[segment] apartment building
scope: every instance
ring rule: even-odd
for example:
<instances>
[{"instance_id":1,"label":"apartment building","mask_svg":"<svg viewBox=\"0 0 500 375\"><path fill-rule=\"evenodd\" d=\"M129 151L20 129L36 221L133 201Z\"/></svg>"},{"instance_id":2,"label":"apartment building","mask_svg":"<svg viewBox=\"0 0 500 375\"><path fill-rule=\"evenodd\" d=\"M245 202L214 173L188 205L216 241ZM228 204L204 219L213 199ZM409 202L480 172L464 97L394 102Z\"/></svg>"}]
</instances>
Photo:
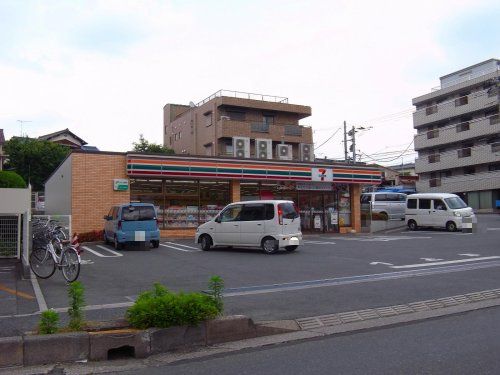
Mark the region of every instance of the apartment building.
<instances>
[{"instance_id":1,"label":"apartment building","mask_svg":"<svg viewBox=\"0 0 500 375\"><path fill-rule=\"evenodd\" d=\"M196 104L192 102L188 105L166 104L164 108L164 145L174 150L176 154L215 156L227 156L241 158L292 160L309 162L314 161L312 127L299 125L299 121L311 115L311 107L302 105L290 104L287 97L282 97L223 90L221 90Z\"/></svg>"},{"instance_id":2,"label":"apartment building","mask_svg":"<svg viewBox=\"0 0 500 375\"><path fill-rule=\"evenodd\" d=\"M415 163L415 170L419 177L416 186L418 192L444 192L460 194L475 210L491 211L495 206L495 202L500 199L500 132L499 109L499 84L500 59L491 59L446 75L440 78L440 86L432 89L430 93L414 98L412 102L416 107L413 117L413 123L417 133L414 140L414 146L419 155Z\"/></svg>"}]
</instances>

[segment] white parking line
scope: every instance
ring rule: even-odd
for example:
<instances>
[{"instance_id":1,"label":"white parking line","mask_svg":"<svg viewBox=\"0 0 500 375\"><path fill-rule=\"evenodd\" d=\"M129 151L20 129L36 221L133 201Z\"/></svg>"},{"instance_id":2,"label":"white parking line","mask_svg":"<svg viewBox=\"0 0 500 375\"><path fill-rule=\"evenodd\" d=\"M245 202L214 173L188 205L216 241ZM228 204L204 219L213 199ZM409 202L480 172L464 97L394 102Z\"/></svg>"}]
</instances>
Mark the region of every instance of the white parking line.
<instances>
[{"instance_id":1,"label":"white parking line","mask_svg":"<svg viewBox=\"0 0 500 375\"><path fill-rule=\"evenodd\" d=\"M335 242L331 242L315 241L304 241L304 243L317 244L336 244Z\"/></svg>"},{"instance_id":2,"label":"white parking line","mask_svg":"<svg viewBox=\"0 0 500 375\"><path fill-rule=\"evenodd\" d=\"M473 262L481 260L485 260L498 259L500 258L500 256L489 256L491 257L486 257L472 258L456 260L448 261L437 262L418 264L407 265L397 266L392 266L389 268L397 269L416 268L420 267L424 267L438 265L454 264L459 263Z\"/></svg>"},{"instance_id":3,"label":"white parking line","mask_svg":"<svg viewBox=\"0 0 500 375\"><path fill-rule=\"evenodd\" d=\"M111 253L117 256L122 256L124 255L113 250L109 249L104 246L100 245L95 245L98 247L101 249L102 249Z\"/></svg>"},{"instance_id":4,"label":"white parking line","mask_svg":"<svg viewBox=\"0 0 500 375\"><path fill-rule=\"evenodd\" d=\"M500 231L500 228L487 228L487 231Z\"/></svg>"},{"instance_id":5,"label":"white parking line","mask_svg":"<svg viewBox=\"0 0 500 375\"><path fill-rule=\"evenodd\" d=\"M200 250L197 247L189 246L177 243L171 242L163 242L166 244L174 245L184 247L191 249Z\"/></svg>"},{"instance_id":6,"label":"white parking line","mask_svg":"<svg viewBox=\"0 0 500 375\"><path fill-rule=\"evenodd\" d=\"M195 252L202 251L197 249L195 250L189 249L185 249L168 245L161 243L160 242L160 246L161 246L172 249L185 252Z\"/></svg>"},{"instance_id":7,"label":"white parking line","mask_svg":"<svg viewBox=\"0 0 500 375\"><path fill-rule=\"evenodd\" d=\"M82 246L83 249L99 257L118 257L115 255L105 255L98 252L92 249L87 246ZM119 255L122 256L122 254Z\"/></svg>"}]
</instances>

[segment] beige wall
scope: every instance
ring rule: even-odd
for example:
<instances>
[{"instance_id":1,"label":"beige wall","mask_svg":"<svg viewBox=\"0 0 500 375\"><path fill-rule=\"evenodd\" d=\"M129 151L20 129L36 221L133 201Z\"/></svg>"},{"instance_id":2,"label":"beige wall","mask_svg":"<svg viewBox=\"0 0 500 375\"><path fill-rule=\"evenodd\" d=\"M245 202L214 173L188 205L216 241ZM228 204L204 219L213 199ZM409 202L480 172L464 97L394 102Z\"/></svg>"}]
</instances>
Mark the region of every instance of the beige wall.
<instances>
[{"instance_id":1,"label":"beige wall","mask_svg":"<svg viewBox=\"0 0 500 375\"><path fill-rule=\"evenodd\" d=\"M104 154L82 153L72 153L72 183L71 194L73 198L71 210L73 231L80 233L103 229L103 216L107 214L112 205L130 202L130 191L117 192L113 190L113 179L128 179L126 172L126 156L121 154Z\"/></svg>"},{"instance_id":2,"label":"beige wall","mask_svg":"<svg viewBox=\"0 0 500 375\"><path fill-rule=\"evenodd\" d=\"M72 162L74 154L70 154L67 159L63 162L47 181L45 184L45 213L51 215L71 215L71 201L72 197L71 193L72 179Z\"/></svg>"}]
</instances>

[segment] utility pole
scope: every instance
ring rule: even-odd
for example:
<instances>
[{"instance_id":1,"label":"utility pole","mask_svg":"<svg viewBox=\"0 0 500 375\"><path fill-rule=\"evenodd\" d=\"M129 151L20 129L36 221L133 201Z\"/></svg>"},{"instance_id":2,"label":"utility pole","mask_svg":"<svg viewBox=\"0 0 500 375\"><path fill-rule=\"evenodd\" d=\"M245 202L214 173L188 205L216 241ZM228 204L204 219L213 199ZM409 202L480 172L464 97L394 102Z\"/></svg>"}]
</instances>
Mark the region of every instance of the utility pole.
<instances>
[{"instance_id":1,"label":"utility pole","mask_svg":"<svg viewBox=\"0 0 500 375\"><path fill-rule=\"evenodd\" d=\"M23 127L23 123L32 122L31 120L17 120L17 122L19 122L21 126L21 133L20 135L22 138L23 134L22 135Z\"/></svg>"},{"instance_id":2,"label":"utility pole","mask_svg":"<svg viewBox=\"0 0 500 375\"><path fill-rule=\"evenodd\" d=\"M356 131L354 125L352 128L352 147L353 163L357 162L356 161L356 142L355 137Z\"/></svg>"},{"instance_id":3,"label":"utility pole","mask_svg":"<svg viewBox=\"0 0 500 375\"><path fill-rule=\"evenodd\" d=\"M345 162L347 162L348 158L347 140L347 134L346 125L346 121L344 121L344 148L345 158Z\"/></svg>"}]
</instances>

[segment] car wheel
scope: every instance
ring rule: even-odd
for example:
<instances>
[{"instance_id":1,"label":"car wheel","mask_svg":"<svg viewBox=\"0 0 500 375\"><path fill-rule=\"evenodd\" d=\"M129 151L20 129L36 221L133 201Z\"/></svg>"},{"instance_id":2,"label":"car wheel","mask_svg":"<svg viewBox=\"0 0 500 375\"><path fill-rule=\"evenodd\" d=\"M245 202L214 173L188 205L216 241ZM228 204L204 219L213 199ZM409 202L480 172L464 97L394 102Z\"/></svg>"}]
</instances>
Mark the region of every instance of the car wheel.
<instances>
[{"instance_id":1,"label":"car wheel","mask_svg":"<svg viewBox=\"0 0 500 375\"><path fill-rule=\"evenodd\" d=\"M289 245L291 246L286 246L285 249L286 251L291 252L295 251L298 247L298 245Z\"/></svg>"},{"instance_id":2,"label":"car wheel","mask_svg":"<svg viewBox=\"0 0 500 375\"><path fill-rule=\"evenodd\" d=\"M446 230L450 232L455 232L457 229L457 225L452 221L450 221L446 223Z\"/></svg>"},{"instance_id":3,"label":"car wheel","mask_svg":"<svg viewBox=\"0 0 500 375\"><path fill-rule=\"evenodd\" d=\"M418 228L417 224L414 220L410 220L409 222L408 220L408 226L409 230L414 231L416 231Z\"/></svg>"},{"instance_id":4,"label":"car wheel","mask_svg":"<svg viewBox=\"0 0 500 375\"><path fill-rule=\"evenodd\" d=\"M151 241L153 248L158 248L159 246L159 240L153 240Z\"/></svg>"},{"instance_id":5,"label":"car wheel","mask_svg":"<svg viewBox=\"0 0 500 375\"><path fill-rule=\"evenodd\" d=\"M272 237L265 237L262 241L261 246L264 252L268 254L272 254L277 252L278 250L278 241Z\"/></svg>"},{"instance_id":6,"label":"car wheel","mask_svg":"<svg viewBox=\"0 0 500 375\"><path fill-rule=\"evenodd\" d=\"M119 242L118 241L116 235L114 238L114 247L116 250L120 250L123 249L123 244Z\"/></svg>"},{"instance_id":7,"label":"car wheel","mask_svg":"<svg viewBox=\"0 0 500 375\"><path fill-rule=\"evenodd\" d=\"M111 244L110 243L110 242L107 237L106 234L105 230L103 234L104 243L107 245Z\"/></svg>"},{"instance_id":8,"label":"car wheel","mask_svg":"<svg viewBox=\"0 0 500 375\"><path fill-rule=\"evenodd\" d=\"M212 243L211 237L207 235L203 235L200 239L200 246L203 251L208 251L211 249Z\"/></svg>"},{"instance_id":9,"label":"car wheel","mask_svg":"<svg viewBox=\"0 0 500 375\"><path fill-rule=\"evenodd\" d=\"M390 220L389 219L389 215L385 212L380 212L380 216L381 220L386 221Z\"/></svg>"}]
</instances>

